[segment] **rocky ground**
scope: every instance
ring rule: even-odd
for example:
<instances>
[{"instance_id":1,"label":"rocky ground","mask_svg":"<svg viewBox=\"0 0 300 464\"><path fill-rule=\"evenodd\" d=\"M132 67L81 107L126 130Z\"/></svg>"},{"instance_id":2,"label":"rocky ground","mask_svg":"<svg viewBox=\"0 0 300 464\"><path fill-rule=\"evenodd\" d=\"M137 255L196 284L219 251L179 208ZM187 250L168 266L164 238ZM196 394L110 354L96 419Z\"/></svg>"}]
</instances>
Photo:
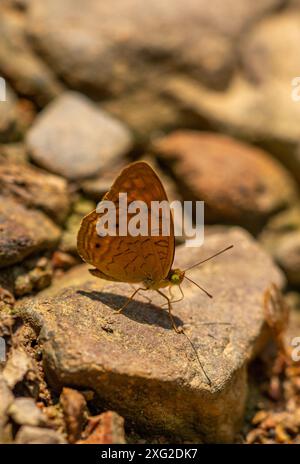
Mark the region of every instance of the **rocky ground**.
<instances>
[{"instance_id":1,"label":"rocky ground","mask_svg":"<svg viewBox=\"0 0 300 464\"><path fill-rule=\"evenodd\" d=\"M175 0L142 2L134 0L104 2L76 0L3 0L0 5L0 73L7 81L7 100L0 103L0 351L5 340L6 357L0 360L0 443L158 443L189 442L300 443L300 366L291 356L294 337L300 337L300 198L299 194L300 104L291 99L291 79L299 75L300 2L296 0L263 0L259 2L230 0ZM185 300L173 306L176 322L184 327L186 336L175 333L157 295L141 295L120 316L115 312L131 293L130 285L109 283L91 277L76 251L76 236L82 217L94 208L123 166L136 159L145 159L158 171L171 200L205 200L206 228L205 246L193 251L177 244L176 265L183 268L233 243L235 249L193 271L190 276L214 294L212 301L189 284L184 285Z\"/></svg>"}]
</instances>

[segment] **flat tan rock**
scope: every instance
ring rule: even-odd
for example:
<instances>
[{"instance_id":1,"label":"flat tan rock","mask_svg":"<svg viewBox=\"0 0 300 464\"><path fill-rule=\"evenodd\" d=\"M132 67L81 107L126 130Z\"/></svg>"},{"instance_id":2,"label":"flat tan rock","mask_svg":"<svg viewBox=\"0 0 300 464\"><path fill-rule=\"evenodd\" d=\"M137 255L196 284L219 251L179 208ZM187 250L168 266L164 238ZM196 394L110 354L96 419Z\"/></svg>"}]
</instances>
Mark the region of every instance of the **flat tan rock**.
<instances>
[{"instance_id":1,"label":"flat tan rock","mask_svg":"<svg viewBox=\"0 0 300 464\"><path fill-rule=\"evenodd\" d=\"M212 382L210 386L198 364L194 351L185 336L176 334L171 327L167 311L160 306L165 302L159 296L151 292L146 293L147 297L153 298L152 303L148 302L143 294L126 308L121 315L114 312L126 301L132 290L128 284L111 284L89 276L85 265L71 271L69 278L65 275L65 287L45 291L42 296L21 301L16 309L40 332L39 340L42 347L44 365L50 382L58 390L64 385L72 385L95 390L101 408L113 409L136 425L140 431L144 430L176 436L188 440L211 442L231 442L243 419L247 390L246 369L249 361L261 347L267 337L265 329L262 304L264 291L274 282L280 287L284 284L282 275L259 245L242 229L234 228L229 230L209 235L203 247L196 249L181 247L176 250L176 264L183 268L219 250L227 245L234 244L234 249L196 269L190 271L189 276L209 290L215 297L210 300L188 281L183 286L185 297L183 301L174 305L174 314L177 324L183 325L186 333L193 343L206 372Z\"/></svg>"}]
</instances>

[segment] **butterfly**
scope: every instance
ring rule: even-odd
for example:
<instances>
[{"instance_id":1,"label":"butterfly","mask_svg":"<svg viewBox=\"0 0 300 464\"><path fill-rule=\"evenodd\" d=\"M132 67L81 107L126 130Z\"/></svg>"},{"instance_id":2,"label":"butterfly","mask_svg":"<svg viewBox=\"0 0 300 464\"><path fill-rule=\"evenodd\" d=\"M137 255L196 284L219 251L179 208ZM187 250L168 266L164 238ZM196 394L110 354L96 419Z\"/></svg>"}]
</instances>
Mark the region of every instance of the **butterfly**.
<instances>
[{"instance_id":1,"label":"butterfly","mask_svg":"<svg viewBox=\"0 0 300 464\"><path fill-rule=\"evenodd\" d=\"M160 294L166 301L171 322L176 333L184 333L182 328L178 328L172 315L172 299L161 290L178 286L181 293L182 299L184 295L181 286L184 278L196 285L210 297L213 296L186 275L187 271L230 249L232 245L184 270L172 267L174 259L175 247L174 226L171 212L165 213L161 212L160 219L164 220L163 214L169 214L170 226L170 231L169 235L162 235L161 226L157 235L137 236L126 235L121 237L118 233L120 224L116 223L116 235L99 236L97 230L97 223L102 215L95 210L83 218L78 234L77 243L78 253L84 261L94 266L90 271L91 275L110 281L141 284L135 290L128 300L119 311L123 311L138 292L145 290L153 290ZM146 203L149 212L153 201L168 201L166 192L158 176L149 164L143 161L137 161L124 168L102 200L112 202L115 206L118 218L129 212L125 211L119 217L120 210L119 193L126 193L128 204L134 201L141 200ZM150 224L150 214L143 218Z\"/></svg>"}]
</instances>

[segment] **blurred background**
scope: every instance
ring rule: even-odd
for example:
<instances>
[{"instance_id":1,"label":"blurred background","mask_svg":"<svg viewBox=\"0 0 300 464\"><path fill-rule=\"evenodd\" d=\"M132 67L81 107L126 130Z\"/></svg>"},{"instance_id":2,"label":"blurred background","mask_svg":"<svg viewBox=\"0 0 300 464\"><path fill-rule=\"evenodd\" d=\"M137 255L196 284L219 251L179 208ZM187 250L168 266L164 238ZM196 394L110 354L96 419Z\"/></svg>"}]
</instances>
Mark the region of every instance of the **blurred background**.
<instances>
[{"instance_id":1,"label":"blurred background","mask_svg":"<svg viewBox=\"0 0 300 464\"><path fill-rule=\"evenodd\" d=\"M96 0L0 0L0 76L6 80L6 102L0 102L0 292L2 305L13 305L15 300L48 287L55 276L80 263L76 248L76 235L82 217L93 209L122 167L136 159L147 159L160 174L170 199L205 200L206 225L237 225L247 229L268 252L283 271L287 281L286 297L293 309L293 329L300 327L299 309L300 303L300 104L297 87L300 83L300 0L294 0L163 0L112 0L108 2Z\"/></svg>"}]
</instances>

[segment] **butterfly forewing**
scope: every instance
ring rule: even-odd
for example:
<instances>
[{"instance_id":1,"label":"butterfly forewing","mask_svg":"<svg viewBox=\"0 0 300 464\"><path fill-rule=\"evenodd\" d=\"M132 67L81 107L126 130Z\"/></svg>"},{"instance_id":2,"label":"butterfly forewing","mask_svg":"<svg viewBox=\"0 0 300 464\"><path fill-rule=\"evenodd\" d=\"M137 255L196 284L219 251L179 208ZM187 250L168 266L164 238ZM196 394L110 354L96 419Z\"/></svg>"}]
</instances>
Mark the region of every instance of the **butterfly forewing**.
<instances>
[{"instance_id":1,"label":"butterfly forewing","mask_svg":"<svg viewBox=\"0 0 300 464\"><path fill-rule=\"evenodd\" d=\"M161 227L157 236L151 236L151 212L150 207L152 201L160 201L167 200L167 196L161 181L151 167L146 162L135 162L124 169L115 181L110 190L102 199L113 201L116 207L117 219L116 236L110 236L100 237L97 233L96 225L100 215L93 211L83 219L78 235L78 252L83 259L94 266L100 271L99 275L106 279L124 282L142 282L149 279L157 283L168 275L174 259L174 230L172 218L170 215L170 235L162 235ZM119 193L127 193L128 204L136 200L141 200L148 205L148 216L142 219L148 223L148 235L134 237L128 234L124 236L119 236L119 226L118 222L119 208ZM120 214L128 214L123 209ZM127 215L128 222L132 215Z\"/></svg>"}]
</instances>

